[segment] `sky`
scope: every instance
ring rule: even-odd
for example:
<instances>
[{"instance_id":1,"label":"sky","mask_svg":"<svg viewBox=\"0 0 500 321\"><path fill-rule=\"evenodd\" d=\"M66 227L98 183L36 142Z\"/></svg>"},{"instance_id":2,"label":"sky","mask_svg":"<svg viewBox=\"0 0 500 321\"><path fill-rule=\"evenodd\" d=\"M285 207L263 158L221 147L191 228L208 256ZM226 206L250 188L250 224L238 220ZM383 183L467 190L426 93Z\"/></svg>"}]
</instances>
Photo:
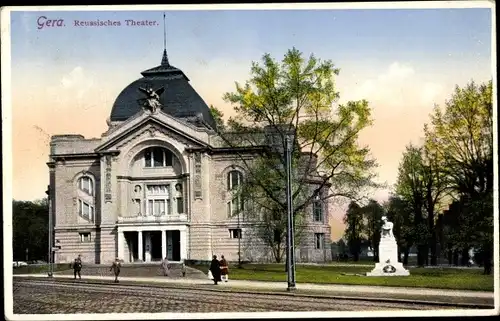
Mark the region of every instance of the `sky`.
<instances>
[{"instance_id":1,"label":"sky","mask_svg":"<svg viewBox=\"0 0 500 321\"><path fill-rule=\"evenodd\" d=\"M419 141L434 104L442 105L451 95L455 85L464 86L468 81L484 82L492 79L492 9L482 8L437 9L273 10L119 11L19 11L11 13L11 82L13 199L32 200L44 197L49 178L47 165L50 135L76 133L83 134L86 138L99 137L106 129L106 121L116 97L131 82L141 77L140 72L160 64L163 47L163 11L166 15L167 47L170 63L184 71L193 86L208 104L213 104L223 111L226 117L235 115L230 105L222 100L222 94L235 90L235 81L242 82L248 79L251 62L259 60L265 52L280 60L289 48L296 47L307 56L312 53L323 60L332 60L341 73L334 81L341 96L339 103L362 99L368 100L374 117L374 125L361 133L360 144L368 145L379 164L377 171L379 182L395 183L399 161L407 144ZM332 237L337 238L342 234L344 209L336 208L333 214ZM77 26L74 21L119 21L120 26ZM128 26L126 20L149 21L151 26ZM375 199L382 201L387 198L388 190L380 190L373 193ZM56 20L53 27L47 20Z\"/></svg>"}]
</instances>

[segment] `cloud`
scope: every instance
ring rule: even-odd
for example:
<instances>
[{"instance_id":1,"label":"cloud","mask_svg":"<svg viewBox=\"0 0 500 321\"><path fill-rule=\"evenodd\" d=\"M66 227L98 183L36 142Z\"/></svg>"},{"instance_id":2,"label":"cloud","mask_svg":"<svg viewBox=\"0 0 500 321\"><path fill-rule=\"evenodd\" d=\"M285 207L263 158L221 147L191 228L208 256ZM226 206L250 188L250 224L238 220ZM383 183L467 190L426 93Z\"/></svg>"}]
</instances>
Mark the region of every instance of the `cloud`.
<instances>
[{"instance_id":1,"label":"cloud","mask_svg":"<svg viewBox=\"0 0 500 321\"><path fill-rule=\"evenodd\" d=\"M426 105L433 105L436 101L443 90L443 86L440 84L419 74L415 68L409 64L403 63L397 61L392 63L383 71L374 77L365 80L359 81L353 86L349 86L350 92L346 98L354 100L366 99L372 104L377 105L386 109L389 108L395 111L401 111Z\"/></svg>"},{"instance_id":2,"label":"cloud","mask_svg":"<svg viewBox=\"0 0 500 321\"><path fill-rule=\"evenodd\" d=\"M81 99L86 92L92 87L93 83L93 79L87 76L84 70L81 66L77 66L68 74L63 76L60 82L63 89L71 91L75 94L78 99Z\"/></svg>"}]
</instances>

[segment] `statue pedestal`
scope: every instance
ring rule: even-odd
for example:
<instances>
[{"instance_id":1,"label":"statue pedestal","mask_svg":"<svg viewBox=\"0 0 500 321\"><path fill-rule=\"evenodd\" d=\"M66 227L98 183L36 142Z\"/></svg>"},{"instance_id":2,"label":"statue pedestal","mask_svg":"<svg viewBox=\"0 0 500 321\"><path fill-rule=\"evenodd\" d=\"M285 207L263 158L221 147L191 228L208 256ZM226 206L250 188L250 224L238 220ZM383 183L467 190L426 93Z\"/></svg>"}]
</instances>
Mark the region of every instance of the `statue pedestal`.
<instances>
[{"instance_id":1,"label":"statue pedestal","mask_svg":"<svg viewBox=\"0 0 500 321\"><path fill-rule=\"evenodd\" d=\"M385 237L381 238L379 246L379 263L376 263L375 267L372 271L367 273L367 276L408 276L410 275L409 271L405 269L398 259L398 254L397 243L394 237Z\"/></svg>"}]
</instances>

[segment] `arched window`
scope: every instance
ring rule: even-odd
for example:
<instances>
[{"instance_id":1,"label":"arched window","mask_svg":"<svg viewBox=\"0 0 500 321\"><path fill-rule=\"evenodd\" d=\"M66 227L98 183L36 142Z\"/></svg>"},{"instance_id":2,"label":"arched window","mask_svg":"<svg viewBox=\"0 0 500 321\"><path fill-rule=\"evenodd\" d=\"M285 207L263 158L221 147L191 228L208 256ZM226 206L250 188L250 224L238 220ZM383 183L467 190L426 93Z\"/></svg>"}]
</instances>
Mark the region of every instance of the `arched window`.
<instances>
[{"instance_id":1,"label":"arched window","mask_svg":"<svg viewBox=\"0 0 500 321\"><path fill-rule=\"evenodd\" d=\"M88 194L89 195L94 195L94 190L93 181L91 177L87 176L84 176L79 179L78 184L80 190Z\"/></svg>"},{"instance_id":2,"label":"arched window","mask_svg":"<svg viewBox=\"0 0 500 321\"><path fill-rule=\"evenodd\" d=\"M77 182L78 184L78 204L77 202L79 216L87 221L92 222L94 221L95 213L95 203L94 199L95 191L94 179L90 176L85 174L79 178Z\"/></svg>"},{"instance_id":3,"label":"arched window","mask_svg":"<svg viewBox=\"0 0 500 321\"><path fill-rule=\"evenodd\" d=\"M227 190L230 191L235 189L242 184L243 180L243 175L240 171L236 170L233 170L229 172L227 176Z\"/></svg>"},{"instance_id":4,"label":"arched window","mask_svg":"<svg viewBox=\"0 0 500 321\"><path fill-rule=\"evenodd\" d=\"M144 161L145 167L162 167L173 166L174 154L169 150L165 148L159 147L150 147L145 150L144 155Z\"/></svg>"},{"instance_id":5,"label":"arched window","mask_svg":"<svg viewBox=\"0 0 500 321\"><path fill-rule=\"evenodd\" d=\"M227 209L229 218L230 217L237 215L244 210L244 201L242 196L238 191L232 195L232 199L227 203ZM240 171L236 170L231 170L227 176L227 191L237 191L238 187L242 185L243 181L243 175Z\"/></svg>"}]
</instances>

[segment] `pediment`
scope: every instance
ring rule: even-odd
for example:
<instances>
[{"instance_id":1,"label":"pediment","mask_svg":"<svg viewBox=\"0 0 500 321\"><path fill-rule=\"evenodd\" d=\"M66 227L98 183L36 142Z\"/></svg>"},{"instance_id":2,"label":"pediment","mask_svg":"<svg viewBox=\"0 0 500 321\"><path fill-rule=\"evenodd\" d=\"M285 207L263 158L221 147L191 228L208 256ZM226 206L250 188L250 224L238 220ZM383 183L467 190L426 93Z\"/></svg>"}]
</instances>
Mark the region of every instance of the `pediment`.
<instances>
[{"instance_id":1,"label":"pediment","mask_svg":"<svg viewBox=\"0 0 500 321\"><path fill-rule=\"evenodd\" d=\"M108 136L103 141L95 150L97 152L121 150L125 146L145 137L168 137L189 147L204 147L208 146L208 133L197 130L191 126L162 113L153 115L144 114L125 122L116 129Z\"/></svg>"}]
</instances>

